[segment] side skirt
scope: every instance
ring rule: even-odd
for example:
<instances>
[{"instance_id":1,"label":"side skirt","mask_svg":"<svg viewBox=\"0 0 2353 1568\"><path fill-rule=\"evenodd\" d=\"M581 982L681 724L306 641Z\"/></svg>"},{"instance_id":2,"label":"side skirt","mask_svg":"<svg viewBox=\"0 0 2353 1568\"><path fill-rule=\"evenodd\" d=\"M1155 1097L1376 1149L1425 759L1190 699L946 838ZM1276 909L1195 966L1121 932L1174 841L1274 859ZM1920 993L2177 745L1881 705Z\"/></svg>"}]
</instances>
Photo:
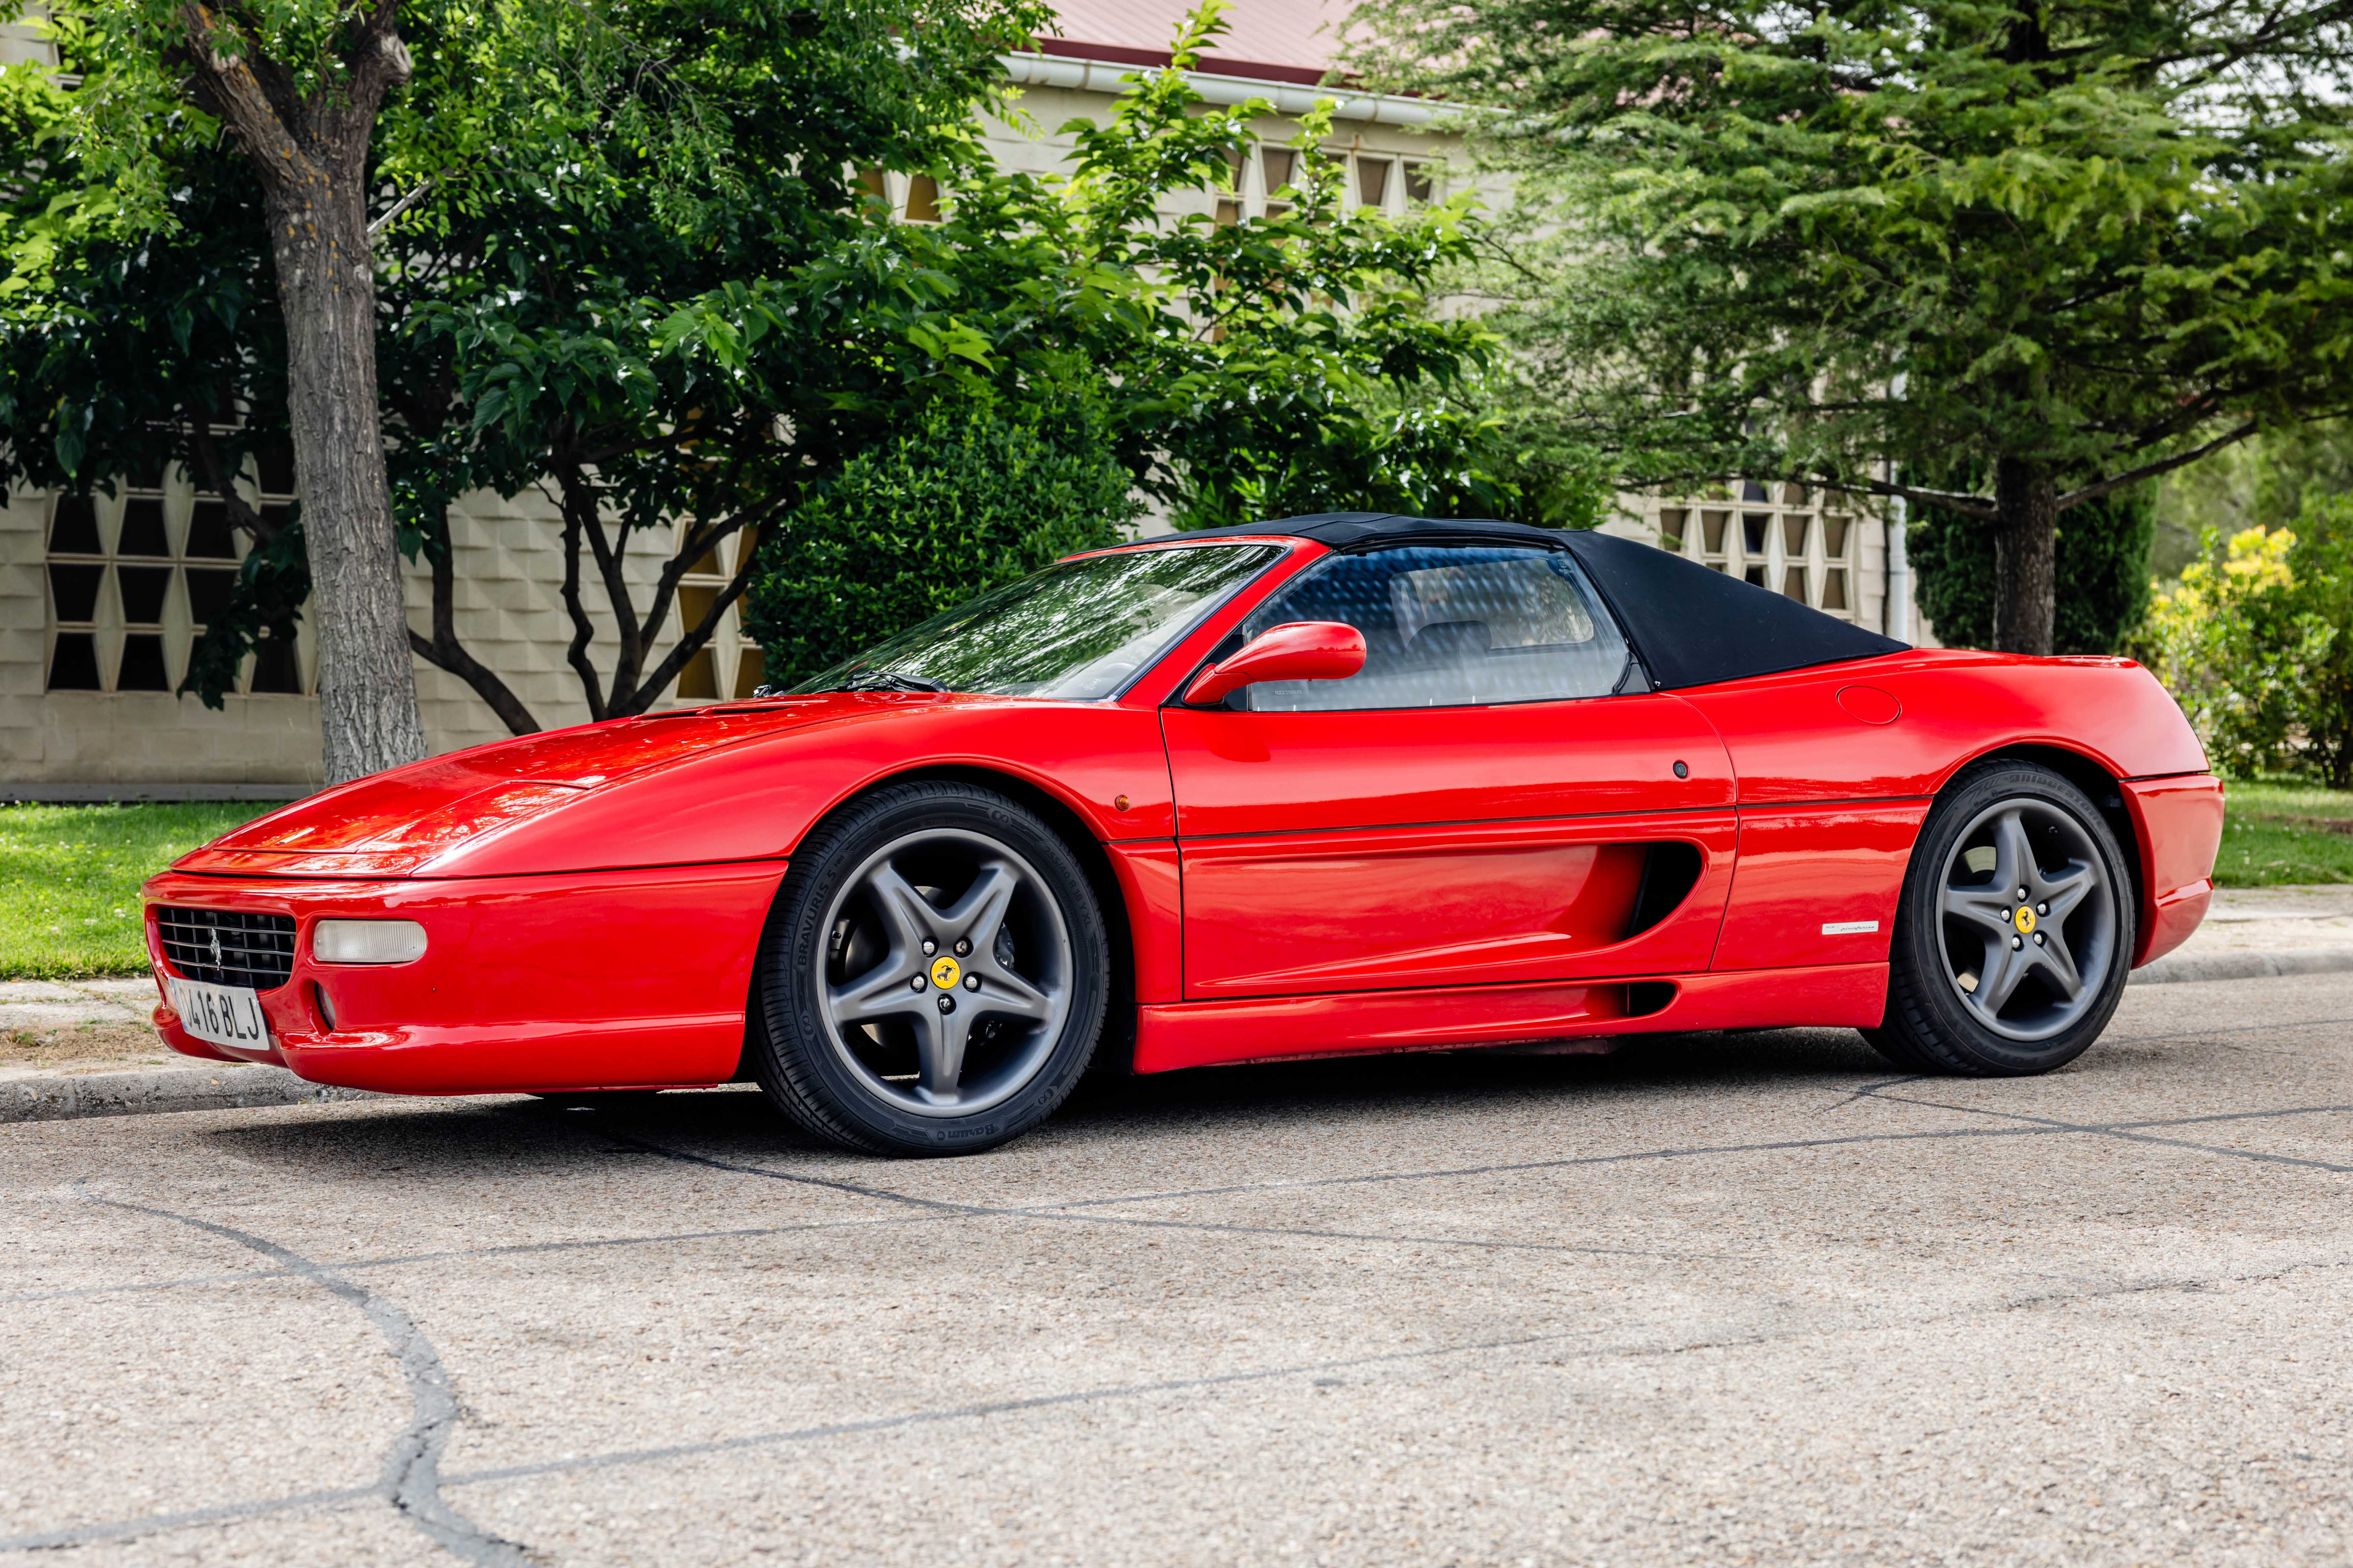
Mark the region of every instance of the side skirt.
<instances>
[{"instance_id":1,"label":"side skirt","mask_svg":"<svg viewBox=\"0 0 2353 1568\"><path fill-rule=\"evenodd\" d=\"M1134 1070L1145 1074L1200 1066L1345 1055L1459 1048L1622 1034L1782 1026L1876 1026L1884 1015L1888 968L1883 963L1695 974L1649 980L1404 990L1141 1005Z\"/></svg>"}]
</instances>

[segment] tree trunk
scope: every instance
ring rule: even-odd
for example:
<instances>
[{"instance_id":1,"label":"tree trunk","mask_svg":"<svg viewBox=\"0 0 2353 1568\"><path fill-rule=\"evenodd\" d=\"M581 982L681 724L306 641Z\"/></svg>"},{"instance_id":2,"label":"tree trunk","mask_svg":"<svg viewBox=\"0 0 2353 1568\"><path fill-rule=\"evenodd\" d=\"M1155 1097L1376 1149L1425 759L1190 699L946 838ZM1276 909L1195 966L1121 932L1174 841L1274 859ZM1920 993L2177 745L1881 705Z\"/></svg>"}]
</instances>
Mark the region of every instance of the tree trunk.
<instances>
[{"instance_id":1,"label":"tree trunk","mask_svg":"<svg viewBox=\"0 0 2353 1568\"><path fill-rule=\"evenodd\" d=\"M1995 575L1991 640L1995 650L2047 657L2052 651L2055 607L2055 545L2057 484L2049 471L2023 459L2002 458L1996 468Z\"/></svg>"},{"instance_id":2,"label":"tree trunk","mask_svg":"<svg viewBox=\"0 0 2353 1568\"><path fill-rule=\"evenodd\" d=\"M268 190L276 272L286 320L290 423L313 586L325 780L333 784L416 760L426 754L378 414L375 344L375 292L363 195L358 181L297 178Z\"/></svg>"},{"instance_id":3,"label":"tree trunk","mask_svg":"<svg viewBox=\"0 0 2353 1568\"><path fill-rule=\"evenodd\" d=\"M425 754L381 432L375 353L375 308L364 181L375 116L385 92L411 75L411 60L397 34L396 0L375 0L345 18L345 79L315 83L304 98L302 75L258 49L236 19L195 0L185 0L179 10L190 89L202 106L229 125L253 162L270 226L274 267L287 333L289 414L315 606L325 777L331 784L415 760Z\"/></svg>"}]
</instances>

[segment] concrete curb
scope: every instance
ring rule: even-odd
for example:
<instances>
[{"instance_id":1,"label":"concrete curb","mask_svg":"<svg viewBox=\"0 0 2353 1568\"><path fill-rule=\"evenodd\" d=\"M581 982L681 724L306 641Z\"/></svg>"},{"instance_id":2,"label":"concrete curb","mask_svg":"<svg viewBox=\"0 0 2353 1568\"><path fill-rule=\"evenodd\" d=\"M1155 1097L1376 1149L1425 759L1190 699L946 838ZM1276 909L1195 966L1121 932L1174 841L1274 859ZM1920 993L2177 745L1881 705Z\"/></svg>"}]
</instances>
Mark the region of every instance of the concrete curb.
<instances>
[{"instance_id":1,"label":"concrete curb","mask_svg":"<svg viewBox=\"0 0 2353 1568\"><path fill-rule=\"evenodd\" d=\"M0 1080L0 1124L174 1111L244 1108L375 1098L370 1092L311 1084L280 1068L257 1064L151 1069Z\"/></svg>"},{"instance_id":2,"label":"concrete curb","mask_svg":"<svg viewBox=\"0 0 2353 1568\"><path fill-rule=\"evenodd\" d=\"M367 1091L311 1084L280 1068L253 1064L213 1066L0 1080L0 1124L165 1112L259 1107L380 1098ZM2130 984L2232 981L2353 971L2353 948L2232 952L2160 959L2131 973Z\"/></svg>"},{"instance_id":3,"label":"concrete curb","mask_svg":"<svg viewBox=\"0 0 2353 1568\"><path fill-rule=\"evenodd\" d=\"M2242 980L2321 973L2353 972L2353 949L2320 949L2267 952L2239 952L2161 958L2131 973L2129 983L2138 984Z\"/></svg>"}]
</instances>

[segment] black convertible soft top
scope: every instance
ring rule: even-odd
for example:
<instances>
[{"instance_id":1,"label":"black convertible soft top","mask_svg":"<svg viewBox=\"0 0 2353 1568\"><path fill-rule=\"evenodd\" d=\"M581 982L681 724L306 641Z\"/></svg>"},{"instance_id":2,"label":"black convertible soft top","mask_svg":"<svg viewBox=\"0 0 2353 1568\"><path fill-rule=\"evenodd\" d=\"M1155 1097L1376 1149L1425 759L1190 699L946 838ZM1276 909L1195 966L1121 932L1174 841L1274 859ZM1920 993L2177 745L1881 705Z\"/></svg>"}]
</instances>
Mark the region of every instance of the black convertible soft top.
<instances>
[{"instance_id":1,"label":"black convertible soft top","mask_svg":"<svg viewBox=\"0 0 2353 1568\"><path fill-rule=\"evenodd\" d=\"M1488 519L1437 520L1377 513L1344 512L1302 516L1176 535L1176 541L1249 536L1302 537L1345 553L1398 544L1488 543L1562 550L1571 554L1607 601L1658 689L1679 689L1904 651L1905 645L1663 550L1597 531L1549 530Z\"/></svg>"}]
</instances>

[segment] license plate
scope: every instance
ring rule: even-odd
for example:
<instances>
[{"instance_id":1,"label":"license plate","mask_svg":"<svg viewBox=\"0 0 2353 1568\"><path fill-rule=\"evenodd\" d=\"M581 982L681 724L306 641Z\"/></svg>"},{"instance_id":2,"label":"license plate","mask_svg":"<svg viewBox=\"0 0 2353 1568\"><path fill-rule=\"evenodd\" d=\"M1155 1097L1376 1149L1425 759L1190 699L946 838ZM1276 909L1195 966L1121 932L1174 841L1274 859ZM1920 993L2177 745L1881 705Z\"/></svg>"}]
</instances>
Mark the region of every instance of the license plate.
<instances>
[{"instance_id":1,"label":"license plate","mask_svg":"<svg viewBox=\"0 0 2353 1568\"><path fill-rule=\"evenodd\" d=\"M270 1044L267 1021L253 988L219 985L173 976L167 978L172 1002L188 1033L207 1043L248 1050L267 1050Z\"/></svg>"}]
</instances>

